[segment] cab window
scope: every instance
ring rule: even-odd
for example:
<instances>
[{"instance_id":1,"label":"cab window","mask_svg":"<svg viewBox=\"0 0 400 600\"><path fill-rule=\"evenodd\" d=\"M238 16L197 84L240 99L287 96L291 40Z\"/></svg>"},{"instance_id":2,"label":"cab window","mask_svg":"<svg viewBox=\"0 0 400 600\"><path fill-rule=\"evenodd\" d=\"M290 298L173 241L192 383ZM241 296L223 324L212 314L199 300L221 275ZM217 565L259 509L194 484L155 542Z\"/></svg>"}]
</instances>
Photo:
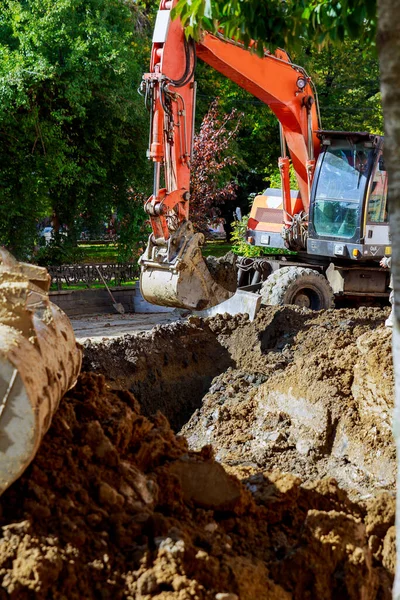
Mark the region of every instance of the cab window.
<instances>
[{"instance_id":1,"label":"cab window","mask_svg":"<svg viewBox=\"0 0 400 600\"><path fill-rule=\"evenodd\" d=\"M382 156L380 156L377 165L373 178L370 197L369 199L367 211L367 223L388 223L388 217L387 195L388 181L387 174Z\"/></svg>"}]
</instances>

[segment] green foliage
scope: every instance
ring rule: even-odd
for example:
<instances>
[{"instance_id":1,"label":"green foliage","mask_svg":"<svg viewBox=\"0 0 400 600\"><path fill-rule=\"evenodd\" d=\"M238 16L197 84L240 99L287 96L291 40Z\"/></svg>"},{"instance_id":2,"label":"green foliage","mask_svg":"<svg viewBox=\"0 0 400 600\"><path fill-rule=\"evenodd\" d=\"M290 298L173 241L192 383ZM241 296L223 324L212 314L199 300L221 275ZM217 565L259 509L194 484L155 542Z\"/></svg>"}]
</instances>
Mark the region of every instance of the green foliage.
<instances>
[{"instance_id":1,"label":"green foliage","mask_svg":"<svg viewBox=\"0 0 400 600\"><path fill-rule=\"evenodd\" d=\"M233 244L232 250L235 254L239 256L252 257L256 257L263 256L265 253L263 248L256 246L251 245L246 242L245 239L249 216L248 215L243 217L240 221L238 219L232 223L232 227L231 240Z\"/></svg>"},{"instance_id":2,"label":"green foliage","mask_svg":"<svg viewBox=\"0 0 400 600\"><path fill-rule=\"evenodd\" d=\"M243 218L239 221L234 221L232 224L232 229L231 240L233 244L232 250L237 256L252 257L250 258L272 255L296 255L297 253L289 250L256 246L249 244L245 241L249 217L249 215L241 217Z\"/></svg>"},{"instance_id":3,"label":"green foliage","mask_svg":"<svg viewBox=\"0 0 400 600\"><path fill-rule=\"evenodd\" d=\"M137 194L131 193L123 204L119 208L120 219L119 224L117 254L117 260L121 263L137 261L138 257L142 254L151 230L146 218L143 208L144 202L146 198L144 194Z\"/></svg>"},{"instance_id":4,"label":"green foliage","mask_svg":"<svg viewBox=\"0 0 400 600\"><path fill-rule=\"evenodd\" d=\"M35 254L35 262L40 265L47 267L48 266L58 266L64 264L70 264L82 262L84 258L84 253L81 248L77 247L68 236L56 235L47 245L43 244Z\"/></svg>"},{"instance_id":5,"label":"green foliage","mask_svg":"<svg viewBox=\"0 0 400 600\"><path fill-rule=\"evenodd\" d=\"M0 17L0 241L21 258L31 255L35 240L37 223L45 216L54 214L55 226L67 225L72 244L77 235L77 217L82 212L88 222L97 223L109 216L114 208L124 204L131 188L141 189L146 185L149 171L145 158L147 119L142 101L135 92L150 50L145 23L134 3L114 0L29 0L21 2L4 0Z\"/></svg>"},{"instance_id":6,"label":"green foliage","mask_svg":"<svg viewBox=\"0 0 400 600\"><path fill-rule=\"evenodd\" d=\"M370 0L290 0L283 2L276 0L265 2L258 0L179 0L174 11L181 19L186 28L187 35L199 39L203 29L213 32L221 31L224 36L242 41L247 47L254 39L253 49L262 56L266 42L271 50L279 46L287 48L300 48L303 40L312 40L321 45L328 41L343 42L346 35L354 40L362 38L365 44L374 44L376 31L376 0Z\"/></svg>"},{"instance_id":7,"label":"green foliage","mask_svg":"<svg viewBox=\"0 0 400 600\"><path fill-rule=\"evenodd\" d=\"M379 65L375 53L365 47L364 42L346 40L341 44L330 44L321 49L316 48L309 45L292 56L293 61L303 66L312 77L317 91L323 128L350 131L369 131L375 133L383 133L383 120L380 91Z\"/></svg>"},{"instance_id":8,"label":"green foliage","mask_svg":"<svg viewBox=\"0 0 400 600\"><path fill-rule=\"evenodd\" d=\"M281 181L281 177L279 167L274 167L270 165L270 167L265 169L265 176L264 180L266 181L269 188L276 189L281 189L282 186ZM297 189L298 186L294 170L292 165L290 164L289 174L290 180L290 185L291 189Z\"/></svg>"}]
</instances>

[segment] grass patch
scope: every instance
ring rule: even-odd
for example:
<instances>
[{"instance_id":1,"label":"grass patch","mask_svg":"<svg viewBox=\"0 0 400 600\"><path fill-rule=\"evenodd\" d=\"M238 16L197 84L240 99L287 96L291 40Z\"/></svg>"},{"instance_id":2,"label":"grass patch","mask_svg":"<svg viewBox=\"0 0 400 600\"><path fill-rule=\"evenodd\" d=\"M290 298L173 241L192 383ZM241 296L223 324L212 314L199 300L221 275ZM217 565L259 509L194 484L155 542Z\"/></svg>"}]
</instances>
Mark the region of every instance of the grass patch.
<instances>
[{"instance_id":1,"label":"grass patch","mask_svg":"<svg viewBox=\"0 0 400 600\"><path fill-rule=\"evenodd\" d=\"M118 263L118 248L116 244L111 243L109 244L83 244L78 246L84 255L83 263L87 263ZM221 257L232 249L232 244L225 241L215 240L217 241L207 241L202 250L204 256L211 256Z\"/></svg>"},{"instance_id":2,"label":"grass patch","mask_svg":"<svg viewBox=\"0 0 400 600\"><path fill-rule=\"evenodd\" d=\"M203 256L207 257L208 256L212 256L219 257L223 256L227 253L232 249L232 244L225 241L216 240L218 241L207 241L205 245L202 250Z\"/></svg>"},{"instance_id":3,"label":"grass patch","mask_svg":"<svg viewBox=\"0 0 400 600\"><path fill-rule=\"evenodd\" d=\"M109 244L85 244L79 245L79 247L84 256L83 261L85 263L116 263L118 256L118 248L116 244L111 243Z\"/></svg>"},{"instance_id":4,"label":"grass patch","mask_svg":"<svg viewBox=\"0 0 400 600\"><path fill-rule=\"evenodd\" d=\"M63 283L62 282L61 291L70 291L85 290L89 289L93 290L100 289L105 289L104 283L92 283L89 287L86 283L81 283L70 285ZM111 281L108 285L111 290L115 287L133 287L138 280L139 279L133 279L135 280L120 283L117 285L115 281ZM59 291L56 284L51 284L50 291Z\"/></svg>"}]
</instances>

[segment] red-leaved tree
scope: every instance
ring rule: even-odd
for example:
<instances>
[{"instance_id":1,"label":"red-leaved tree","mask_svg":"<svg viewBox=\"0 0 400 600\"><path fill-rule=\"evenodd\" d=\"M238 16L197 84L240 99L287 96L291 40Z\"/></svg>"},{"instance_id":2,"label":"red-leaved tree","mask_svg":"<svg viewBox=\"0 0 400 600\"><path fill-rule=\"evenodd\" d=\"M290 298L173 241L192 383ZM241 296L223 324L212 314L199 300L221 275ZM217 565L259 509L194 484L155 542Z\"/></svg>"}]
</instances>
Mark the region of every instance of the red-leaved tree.
<instances>
[{"instance_id":1,"label":"red-leaved tree","mask_svg":"<svg viewBox=\"0 0 400 600\"><path fill-rule=\"evenodd\" d=\"M229 202L234 207L233 202L236 198L237 185L232 176L233 169L238 163L238 159L230 153L240 125L241 115L234 109L228 114L222 114L218 105L218 100L215 100L203 120L199 131L194 138L194 149L191 170L191 191L190 218L196 230L204 232L208 230L211 221L215 223L222 220L217 206Z\"/></svg>"}]
</instances>

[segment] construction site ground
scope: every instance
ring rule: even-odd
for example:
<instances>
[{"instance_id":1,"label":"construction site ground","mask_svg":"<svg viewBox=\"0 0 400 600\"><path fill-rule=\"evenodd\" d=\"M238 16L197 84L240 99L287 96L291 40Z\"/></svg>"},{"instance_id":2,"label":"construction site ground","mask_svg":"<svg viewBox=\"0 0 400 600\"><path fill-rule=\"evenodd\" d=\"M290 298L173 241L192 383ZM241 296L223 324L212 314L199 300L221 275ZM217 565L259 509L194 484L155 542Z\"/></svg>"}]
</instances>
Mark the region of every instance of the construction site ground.
<instances>
[{"instance_id":1,"label":"construction site ground","mask_svg":"<svg viewBox=\"0 0 400 600\"><path fill-rule=\"evenodd\" d=\"M100 342L105 338L114 338L135 332L147 331L159 324L166 324L182 319L178 312L172 312L144 313L136 313L116 314L114 313L88 316L83 316L79 318L70 318L77 339L81 344L90 339L93 342Z\"/></svg>"},{"instance_id":2,"label":"construction site ground","mask_svg":"<svg viewBox=\"0 0 400 600\"><path fill-rule=\"evenodd\" d=\"M327 310L317 313L289 306L263 308L251 324L245 316L170 321L175 316L158 314L155 328L149 314L141 322L128 314L74 325L78 339L85 340L83 370L76 386L63 399L35 460L24 474L0 499L0 599L37 599L238 600L389 600L394 572L395 450L391 432L391 412L393 405L393 376L390 331L383 326L389 309L373 308Z\"/></svg>"}]
</instances>

